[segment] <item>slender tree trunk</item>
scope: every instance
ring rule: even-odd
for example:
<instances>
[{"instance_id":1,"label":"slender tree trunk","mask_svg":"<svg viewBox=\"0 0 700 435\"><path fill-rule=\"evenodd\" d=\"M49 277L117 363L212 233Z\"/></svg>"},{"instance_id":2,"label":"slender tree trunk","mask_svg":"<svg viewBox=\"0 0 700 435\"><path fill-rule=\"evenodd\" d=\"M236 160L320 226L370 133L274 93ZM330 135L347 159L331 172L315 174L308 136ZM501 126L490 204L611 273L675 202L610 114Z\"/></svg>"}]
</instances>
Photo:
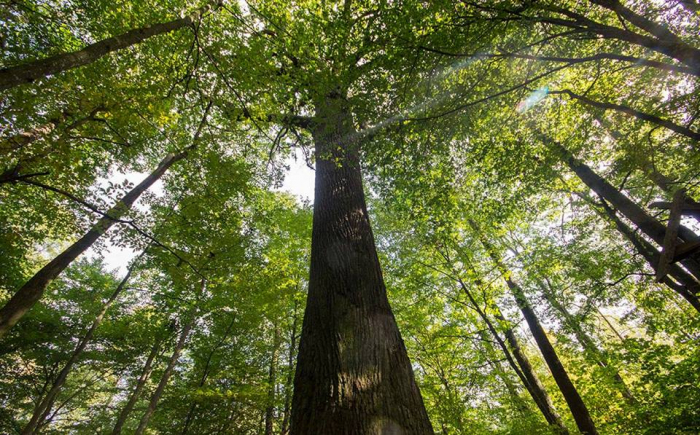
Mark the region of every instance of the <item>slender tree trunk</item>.
<instances>
[{"instance_id":1,"label":"slender tree trunk","mask_svg":"<svg viewBox=\"0 0 700 435\"><path fill-rule=\"evenodd\" d=\"M602 102L594 100L582 95L577 94L570 90L564 90L560 91L552 91L551 94L564 94L569 96L569 97L589 106L605 110L612 110L627 114L641 120L649 122L663 127L687 137L696 141L700 141L700 133L687 127L675 123L666 119L634 109L628 106L612 103Z\"/></svg>"},{"instance_id":2,"label":"slender tree trunk","mask_svg":"<svg viewBox=\"0 0 700 435\"><path fill-rule=\"evenodd\" d=\"M633 11L625 6L617 0L589 0L593 3L597 4L614 12L620 17L624 18L637 27L645 31L654 36L664 43L666 48L666 54L691 66L700 71L700 50L686 43L679 37L673 33L665 26L657 23Z\"/></svg>"},{"instance_id":3,"label":"slender tree trunk","mask_svg":"<svg viewBox=\"0 0 700 435\"><path fill-rule=\"evenodd\" d=\"M579 429L584 434L591 435L598 434L595 425L586 406L572 382L558 357L545 332L520 287L515 284L510 278L506 278L506 282L514 297L540 349L544 358L572 413Z\"/></svg>"},{"instance_id":4,"label":"slender tree trunk","mask_svg":"<svg viewBox=\"0 0 700 435\"><path fill-rule=\"evenodd\" d=\"M141 419L135 435L143 434L150 420L156 409L160 399L167 385L191 330L194 326L197 320L199 311L196 305L191 311L190 318L183 327L168 364L162 376L156 389L152 395L147 409ZM202 278L200 290L198 294L197 301L199 300L199 296L203 293L207 282Z\"/></svg>"},{"instance_id":5,"label":"slender tree trunk","mask_svg":"<svg viewBox=\"0 0 700 435\"><path fill-rule=\"evenodd\" d=\"M131 265L124 277L110 296L93 322L74 350L71 356L53 383L52 387L34 410L32 417L27 425L22 431L22 435L28 435L33 434L41 423L51 412L54 402L74 365L79 359L88 344L92 339L96 330L102 322L107 312L117 298L122 292L131 276L135 267L140 259L147 251L144 250Z\"/></svg>"},{"instance_id":6,"label":"slender tree trunk","mask_svg":"<svg viewBox=\"0 0 700 435\"><path fill-rule=\"evenodd\" d=\"M16 292L0 311L0 339L4 336L26 313L42 296L48 284L52 281L81 254L91 246L98 239L109 230L114 223L129 210L142 193L152 186L173 164L187 156L187 150L176 154L168 155L149 176L131 190L96 223L86 234L60 254L40 270Z\"/></svg>"},{"instance_id":7,"label":"slender tree trunk","mask_svg":"<svg viewBox=\"0 0 700 435\"><path fill-rule=\"evenodd\" d=\"M579 429L584 435L597 435L597 430L586 406L569 377L554 348L551 344L535 313L521 288L510 278L510 274L503 264L492 246L484 238L480 237L488 253L503 275L504 279L528 325L531 332L545 360L570 409ZM474 222L470 220L470 224L477 235L481 236L481 232Z\"/></svg>"},{"instance_id":8,"label":"slender tree trunk","mask_svg":"<svg viewBox=\"0 0 700 435\"><path fill-rule=\"evenodd\" d=\"M617 189L597 174L589 167L581 162L559 143L544 135L541 135L542 139L559 155L566 164L589 188L619 211L650 238L663 247L666 227ZM700 276L700 268L693 259L685 259L682 263L696 278ZM684 227L679 227L679 236L686 241L693 241L698 240L698 236L692 231Z\"/></svg>"},{"instance_id":9,"label":"slender tree trunk","mask_svg":"<svg viewBox=\"0 0 700 435\"><path fill-rule=\"evenodd\" d=\"M495 310L497 320L502 323L508 346L502 339L496 328L483 310L479 305L461 278L456 277L461 288L478 314L486 324L493 337L499 345L505 356L506 360L519 378L549 425L550 425L561 434L569 434L568 430L562 421L542 383L534 371L527 357L523 351L509 323L502 315L499 308L495 306L490 306Z\"/></svg>"},{"instance_id":10,"label":"slender tree trunk","mask_svg":"<svg viewBox=\"0 0 700 435\"><path fill-rule=\"evenodd\" d=\"M201 389L205 384L209 376L211 368L211 362L214 355L227 340L232 330L236 320L236 316L233 316L223 335L209 353L206 360L202 375L197 385ZM194 418L196 407L197 409L197 402L193 402L191 405L187 415L185 423L183 427L182 434L185 435L188 431L191 424Z\"/></svg>"},{"instance_id":11,"label":"slender tree trunk","mask_svg":"<svg viewBox=\"0 0 700 435\"><path fill-rule=\"evenodd\" d=\"M281 435L287 435L289 431L289 425L291 405L294 367L294 359L296 351L296 344L298 324L298 315L297 310L298 304L296 299L294 303L293 320L290 335L290 342L287 360L288 372L287 378L285 384L285 401L283 415L283 419L280 431Z\"/></svg>"},{"instance_id":12,"label":"slender tree trunk","mask_svg":"<svg viewBox=\"0 0 700 435\"><path fill-rule=\"evenodd\" d=\"M659 171L655 166L651 155L646 153L640 153L640 155L632 158L635 165L658 187L663 191L672 197L675 193L678 184L675 180ZM611 126L607 120L596 114L594 114L595 119L601 124L615 141L619 142L624 139L623 135ZM700 210L693 210L688 214L700 222ZM696 206L700 204L692 198L686 195L686 203ZM682 230L686 232L689 230Z\"/></svg>"},{"instance_id":13,"label":"slender tree trunk","mask_svg":"<svg viewBox=\"0 0 700 435\"><path fill-rule=\"evenodd\" d=\"M565 323L573 332L577 340L587 354L599 365L605 369L610 370L613 378L624 398L631 403L637 403L637 402L618 370L610 365L609 358L606 351L598 347L594 341L584 330L580 324L562 303L557 299L555 289L546 277L545 282L539 284L545 298L556 311L560 313Z\"/></svg>"},{"instance_id":14,"label":"slender tree trunk","mask_svg":"<svg viewBox=\"0 0 700 435\"><path fill-rule=\"evenodd\" d=\"M523 416L531 415L534 413L526 401L521 397L519 392L508 373L498 361L493 361L490 356L495 353L495 348L493 347L488 335L485 330L480 330L479 334L482 342L484 355L488 363L493 369L495 374L499 378L506 388L513 404L515 407Z\"/></svg>"},{"instance_id":15,"label":"slender tree trunk","mask_svg":"<svg viewBox=\"0 0 700 435\"><path fill-rule=\"evenodd\" d=\"M295 435L310 434L380 434L384 433L433 434L432 428L415 380L412 368L388 300L365 202L359 158L359 137L355 131L344 98L330 94L326 100L318 104L312 129L317 157L310 279L307 305L302 328L292 407L291 433Z\"/></svg>"},{"instance_id":16,"label":"slender tree trunk","mask_svg":"<svg viewBox=\"0 0 700 435\"><path fill-rule=\"evenodd\" d=\"M541 279L536 279L537 283L541 290L545 298L549 303L562 317L566 326L572 330L577 340L584 350L586 354L591 357L600 366L611 371L614 380L619 387L624 398L631 403L637 402L621 376L617 370L610 366L609 359L606 351L599 348L591 337L585 332L580 323L559 300L556 292L549 278L545 276ZM517 256L522 255L515 247L508 248Z\"/></svg>"},{"instance_id":17,"label":"slender tree trunk","mask_svg":"<svg viewBox=\"0 0 700 435\"><path fill-rule=\"evenodd\" d=\"M636 250L648 263L655 272L660 260L660 253L653 245L638 235L618 217L613 209L603 201L603 210L610 220L612 220L619 232L632 243ZM697 296L700 286L694 278L676 264L671 264L669 268L669 274L664 277L662 281L666 286L677 293L693 306L700 313L700 300Z\"/></svg>"},{"instance_id":18,"label":"slender tree trunk","mask_svg":"<svg viewBox=\"0 0 700 435\"><path fill-rule=\"evenodd\" d=\"M275 324L274 329L273 345L271 355L268 377L268 382L267 405L265 413L265 435L273 435L274 429L274 417L277 375L278 352L280 344L280 332L279 327Z\"/></svg>"},{"instance_id":19,"label":"slender tree trunk","mask_svg":"<svg viewBox=\"0 0 700 435\"><path fill-rule=\"evenodd\" d=\"M92 63L108 54L137 44L151 37L171 32L191 25L205 12L210 9L210 5L204 9L188 16L170 21L140 28L97 42L75 52L66 53L0 70L0 91L13 88L25 83L30 83L42 78Z\"/></svg>"},{"instance_id":20,"label":"slender tree trunk","mask_svg":"<svg viewBox=\"0 0 700 435\"><path fill-rule=\"evenodd\" d=\"M67 267L81 254L112 227L117 220L130 210L135 201L149 188L164 175L173 164L187 157L189 151L195 149L213 102L209 102L206 108L202 119L193 138L192 145L177 154L170 154L163 159L155 170L140 183L132 189L119 201L83 236L41 269L20 288L0 310L0 339L11 329L42 296L47 286Z\"/></svg>"},{"instance_id":21,"label":"slender tree trunk","mask_svg":"<svg viewBox=\"0 0 700 435\"><path fill-rule=\"evenodd\" d=\"M150 376L152 369L153 362L159 353L161 342L157 337L147 358L134 389L125 405L118 416L117 421L111 435L119 435L121 432L133 408L140 397L144 387Z\"/></svg>"}]
</instances>

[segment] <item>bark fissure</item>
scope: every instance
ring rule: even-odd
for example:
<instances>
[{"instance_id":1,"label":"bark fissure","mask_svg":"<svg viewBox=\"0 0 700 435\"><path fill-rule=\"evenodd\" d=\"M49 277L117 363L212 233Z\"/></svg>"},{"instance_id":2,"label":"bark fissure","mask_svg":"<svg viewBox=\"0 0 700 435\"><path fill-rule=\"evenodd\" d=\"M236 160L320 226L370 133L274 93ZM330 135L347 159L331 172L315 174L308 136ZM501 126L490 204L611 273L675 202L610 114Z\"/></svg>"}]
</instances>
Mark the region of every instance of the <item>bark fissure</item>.
<instances>
[{"instance_id":1,"label":"bark fissure","mask_svg":"<svg viewBox=\"0 0 700 435\"><path fill-rule=\"evenodd\" d=\"M317 157L309 291L302 329L292 404L291 433L296 435L319 434L379 434L383 433L432 434L432 429L416 383L411 365L388 300L365 202L359 159L358 138L343 98L332 94L317 105L315 121L312 129Z\"/></svg>"}]
</instances>

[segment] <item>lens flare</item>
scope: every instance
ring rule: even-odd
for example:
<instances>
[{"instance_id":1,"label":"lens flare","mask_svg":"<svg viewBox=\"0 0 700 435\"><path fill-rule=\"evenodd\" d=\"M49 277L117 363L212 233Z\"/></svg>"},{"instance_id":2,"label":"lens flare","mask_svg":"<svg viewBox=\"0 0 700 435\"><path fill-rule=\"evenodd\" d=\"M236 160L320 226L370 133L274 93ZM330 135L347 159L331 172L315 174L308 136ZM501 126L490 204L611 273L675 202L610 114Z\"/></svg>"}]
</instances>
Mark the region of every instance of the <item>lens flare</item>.
<instances>
[{"instance_id":1,"label":"lens flare","mask_svg":"<svg viewBox=\"0 0 700 435\"><path fill-rule=\"evenodd\" d=\"M517 112L523 113L530 109L545 98L548 94L548 87L545 86L532 92L528 97L523 100L519 102L516 108Z\"/></svg>"}]
</instances>

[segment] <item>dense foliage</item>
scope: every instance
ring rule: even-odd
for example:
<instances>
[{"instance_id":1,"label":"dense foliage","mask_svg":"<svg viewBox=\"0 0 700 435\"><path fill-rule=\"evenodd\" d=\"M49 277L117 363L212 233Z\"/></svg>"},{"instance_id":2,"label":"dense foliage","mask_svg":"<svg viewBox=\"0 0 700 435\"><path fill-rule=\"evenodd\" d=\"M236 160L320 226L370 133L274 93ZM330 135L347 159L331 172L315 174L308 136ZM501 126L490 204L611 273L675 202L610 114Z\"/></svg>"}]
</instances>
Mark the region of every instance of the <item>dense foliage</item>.
<instances>
[{"instance_id":1,"label":"dense foliage","mask_svg":"<svg viewBox=\"0 0 700 435\"><path fill-rule=\"evenodd\" d=\"M338 166L348 164L331 151L318 152L318 126L339 100L357 143L370 215L389 299L434 431L445 434L511 433L691 434L700 432L700 206L694 199L700 197L700 4L693 0L535 0L459 1L315 0L185 1L17 0L0 5L0 304L0 433L181 433L292 434L294 377L311 265L313 205L281 189L288 166L335 159Z\"/></svg>"}]
</instances>

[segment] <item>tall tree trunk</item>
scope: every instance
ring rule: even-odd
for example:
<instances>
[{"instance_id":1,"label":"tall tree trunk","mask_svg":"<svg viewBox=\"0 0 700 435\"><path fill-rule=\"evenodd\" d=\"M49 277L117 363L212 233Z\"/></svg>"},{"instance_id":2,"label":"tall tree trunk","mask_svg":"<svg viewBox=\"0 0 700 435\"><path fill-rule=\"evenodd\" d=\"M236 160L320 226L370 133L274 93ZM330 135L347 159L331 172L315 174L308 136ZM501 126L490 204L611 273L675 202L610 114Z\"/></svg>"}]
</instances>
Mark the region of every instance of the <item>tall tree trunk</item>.
<instances>
[{"instance_id":1,"label":"tall tree trunk","mask_svg":"<svg viewBox=\"0 0 700 435\"><path fill-rule=\"evenodd\" d=\"M592 3L597 4L614 12L618 17L622 17L630 22L635 26L647 32L662 41L668 46L666 54L692 66L697 70L700 70L700 50L686 43L679 37L673 33L665 26L657 23L633 11L618 1L620 0L590 0Z\"/></svg>"},{"instance_id":2,"label":"tall tree trunk","mask_svg":"<svg viewBox=\"0 0 700 435\"><path fill-rule=\"evenodd\" d=\"M537 284L551 307L555 309L562 317L565 325L572 331L577 340L584 350L586 354L592 358L598 365L612 372L613 379L619 387L623 397L631 403L637 402L618 371L618 370L610 366L609 358L606 351L598 347L595 342L582 327L580 322L569 311L563 303L558 299L556 290L548 277L536 278ZM523 255L514 246L508 248L517 256Z\"/></svg>"},{"instance_id":3,"label":"tall tree trunk","mask_svg":"<svg viewBox=\"0 0 700 435\"><path fill-rule=\"evenodd\" d=\"M211 368L211 362L214 355L227 340L232 330L236 320L236 316L232 316L231 320L226 329L223 335L209 353L207 357L203 371L197 386L203 388L209 376ZM181 433L184 435L188 432L190 426L194 418L196 407L197 409L197 402L193 402L191 405L187 415L186 420Z\"/></svg>"},{"instance_id":4,"label":"tall tree trunk","mask_svg":"<svg viewBox=\"0 0 700 435\"><path fill-rule=\"evenodd\" d=\"M107 312L117 298L122 292L131 276L135 267L146 251L144 250L134 261L128 269L126 274L105 303L88 330L78 343L71 356L53 383L50 389L34 410L32 417L26 427L22 430L22 435L28 435L33 434L41 423L51 412L55 400L73 367L80 357L88 344L92 339L96 330L102 322Z\"/></svg>"},{"instance_id":5,"label":"tall tree trunk","mask_svg":"<svg viewBox=\"0 0 700 435\"><path fill-rule=\"evenodd\" d=\"M638 253L646 260L654 271L658 265L660 258L660 253L653 245L637 234L618 217L613 209L604 202L602 204L605 215L613 222L618 230L635 248ZM700 300L697 295L700 286L694 278L676 264L670 264L669 273L661 280L666 286L677 293L693 306L700 313Z\"/></svg>"},{"instance_id":6,"label":"tall tree trunk","mask_svg":"<svg viewBox=\"0 0 700 435\"><path fill-rule=\"evenodd\" d=\"M591 435L598 434L595 425L586 406L572 382L558 357L545 332L520 287L515 284L510 278L506 278L506 282L513 295L546 362L570 409L579 429L584 434Z\"/></svg>"},{"instance_id":7,"label":"tall tree trunk","mask_svg":"<svg viewBox=\"0 0 700 435\"><path fill-rule=\"evenodd\" d=\"M559 143L545 135L539 135L551 149L561 156L562 160L589 188L619 211L649 237L663 247L666 227L617 189L597 174L589 167L584 164ZM696 278L700 277L700 268L694 260L686 259L681 262ZM686 241L693 241L698 240L698 236L692 231L684 227L679 227L679 236Z\"/></svg>"},{"instance_id":8,"label":"tall tree trunk","mask_svg":"<svg viewBox=\"0 0 700 435\"><path fill-rule=\"evenodd\" d=\"M650 180L663 191L672 197L675 192L677 184L674 180L661 172L655 166L652 157L648 154L642 153L638 159L634 159L636 166L647 175ZM596 118L599 122L609 133L612 138L619 142L623 137L621 133L610 126L608 121L598 116ZM688 213L700 222L700 210L694 210ZM686 202L692 205L696 205L700 204L692 198L686 196Z\"/></svg>"},{"instance_id":9,"label":"tall tree trunk","mask_svg":"<svg viewBox=\"0 0 700 435\"><path fill-rule=\"evenodd\" d=\"M608 39L617 39L652 50L684 63L694 70L696 75L700 73L700 51L681 40L670 32L662 33L657 30L650 31L641 26L652 28L640 20L628 14L626 18L635 20L635 26L649 32L652 36L635 32L627 28L620 28L597 22L582 15L554 4L538 5L542 9L565 15L572 20L564 20L553 17L540 17L539 21L583 31L594 33ZM598 3L614 11L609 5L617 2L606 0L600 0ZM652 24L652 22L632 12L634 14Z\"/></svg>"},{"instance_id":10,"label":"tall tree trunk","mask_svg":"<svg viewBox=\"0 0 700 435\"><path fill-rule=\"evenodd\" d=\"M140 374L134 389L125 405L118 416L112 435L117 435L121 434L122 429L141 394L145 385L151 374L153 362L159 353L161 342L160 338L157 338L153 345Z\"/></svg>"},{"instance_id":11,"label":"tall tree trunk","mask_svg":"<svg viewBox=\"0 0 700 435\"><path fill-rule=\"evenodd\" d=\"M189 318L187 322L183 327L168 364L162 376L156 389L152 395L148 406L134 435L139 435L143 434L150 420L156 409L160 399L168 383L174 369L178 361L181 352L188 338L190 332L197 321L199 310L196 304L189 314ZM201 286L196 299L199 303L199 297L204 291L207 282L202 278Z\"/></svg>"},{"instance_id":12,"label":"tall tree trunk","mask_svg":"<svg viewBox=\"0 0 700 435\"><path fill-rule=\"evenodd\" d=\"M641 120L649 122L673 131L696 141L700 141L700 133L687 127L675 123L666 119L644 112L632 108L628 106L618 104L596 101L567 89L559 91L552 91L551 94L564 94L569 96L569 97L589 106L605 110L612 110L627 114Z\"/></svg>"},{"instance_id":13,"label":"tall tree trunk","mask_svg":"<svg viewBox=\"0 0 700 435\"><path fill-rule=\"evenodd\" d=\"M532 415L533 412L526 402L520 395L518 390L507 372L502 366L500 361L494 361L490 356L496 352L492 344L486 331L482 329L479 332L483 348L484 355L488 363L492 368L497 377L499 378L506 388L513 404L515 407L523 416Z\"/></svg>"},{"instance_id":14,"label":"tall tree trunk","mask_svg":"<svg viewBox=\"0 0 700 435\"><path fill-rule=\"evenodd\" d=\"M316 107L316 115L312 129L317 157L310 274L308 298L302 329L293 398L291 434L380 434L384 433L433 434L432 428L415 380L412 368L388 300L364 198L359 156L359 137L355 131L344 99L337 95L330 95Z\"/></svg>"},{"instance_id":15,"label":"tall tree trunk","mask_svg":"<svg viewBox=\"0 0 700 435\"><path fill-rule=\"evenodd\" d=\"M494 325L473 296L471 292L461 278L456 277L461 288L478 314L486 324L487 328L502 350L507 361L521 381L549 425L562 434L569 434L568 430L562 421L542 383L530 364L529 360L523 351L509 323L504 317L497 306L490 306L496 312L496 317L503 327L508 345L503 341Z\"/></svg>"},{"instance_id":16,"label":"tall tree trunk","mask_svg":"<svg viewBox=\"0 0 700 435\"><path fill-rule=\"evenodd\" d=\"M579 429L584 435L597 435L597 430L586 406L569 377L554 348L550 342L534 311L521 288L510 278L510 274L503 264L500 258L489 242L485 240L475 222L469 221L472 228L480 238L488 253L503 275L504 279L528 325L531 332L546 362L570 409Z\"/></svg>"},{"instance_id":17,"label":"tall tree trunk","mask_svg":"<svg viewBox=\"0 0 700 435\"><path fill-rule=\"evenodd\" d=\"M283 419L280 434L283 435L287 435L289 431L289 425L291 406L294 366L294 362L296 351L296 344L298 324L298 312L297 314L298 303L295 298L294 304L292 328L290 334L290 342L287 360L288 372L285 384L285 400L283 414Z\"/></svg>"},{"instance_id":18,"label":"tall tree trunk","mask_svg":"<svg viewBox=\"0 0 700 435\"><path fill-rule=\"evenodd\" d=\"M171 32L193 24L202 14L210 9L210 4L206 8L190 15L166 22L131 30L125 33L96 42L78 51L66 53L0 70L0 91L8 89L52 75L92 63L108 54L137 44L151 37Z\"/></svg>"},{"instance_id":19,"label":"tall tree trunk","mask_svg":"<svg viewBox=\"0 0 700 435\"><path fill-rule=\"evenodd\" d=\"M0 311L0 339L4 336L26 313L42 296L48 284L52 281L81 254L91 246L98 239L109 230L115 222L129 210L140 195L156 182L173 164L187 156L187 150L176 154L168 155L149 176L131 190L107 212L105 217L101 218L89 231L40 270L16 292Z\"/></svg>"},{"instance_id":20,"label":"tall tree trunk","mask_svg":"<svg viewBox=\"0 0 700 435\"><path fill-rule=\"evenodd\" d=\"M125 195L83 236L41 269L15 293L0 311L0 339L13 327L42 296L47 286L67 267L81 254L112 227L117 220L130 210L135 201L149 188L164 175L173 164L187 157L188 153L197 146L199 138L213 103L209 102L206 108L202 119L194 135L192 144L184 150L176 154L170 154L163 159L154 171Z\"/></svg>"},{"instance_id":21,"label":"tall tree trunk","mask_svg":"<svg viewBox=\"0 0 700 435\"><path fill-rule=\"evenodd\" d=\"M265 435L273 435L274 429L274 417L277 375L278 352L280 343L280 332L279 328L276 324L274 327L273 346L271 351L271 355L268 378L267 406L265 412Z\"/></svg>"},{"instance_id":22,"label":"tall tree trunk","mask_svg":"<svg viewBox=\"0 0 700 435\"><path fill-rule=\"evenodd\" d=\"M565 324L572 330L577 340L584 350L599 366L612 372L612 376L624 398L631 403L638 403L635 399L624 380L617 369L611 366L608 355L606 351L598 347L593 338L589 336L572 314L568 310L556 297L556 292L549 280L545 277L545 283L539 283L540 288L545 298L554 309L559 312L563 319Z\"/></svg>"}]
</instances>

